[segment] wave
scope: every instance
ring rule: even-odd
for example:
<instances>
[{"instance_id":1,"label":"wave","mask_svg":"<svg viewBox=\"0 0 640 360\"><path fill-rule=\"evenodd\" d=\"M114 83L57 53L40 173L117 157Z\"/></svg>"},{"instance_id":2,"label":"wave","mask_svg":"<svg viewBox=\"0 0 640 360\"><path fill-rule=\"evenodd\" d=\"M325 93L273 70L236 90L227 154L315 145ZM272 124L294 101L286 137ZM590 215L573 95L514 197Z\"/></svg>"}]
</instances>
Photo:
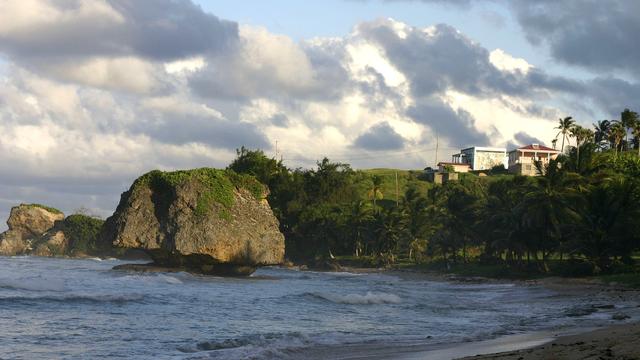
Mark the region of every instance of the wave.
<instances>
[{"instance_id":1,"label":"wave","mask_svg":"<svg viewBox=\"0 0 640 360\"><path fill-rule=\"evenodd\" d=\"M244 336L237 338L226 339L200 342L193 346L178 347L178 351L189 353L204 351L212 351L230 349L245 347L265 347L279 345L286 347L295 347L307 345L312 342L309 337L298 332L291 333L275 333L253 334Z\"/></svg>"},{"instance_id":2,"label":"wave","mask_svg":"<svg viewBox=\"0 0 640 360\"><path fill-rule=\"evenodd\" d=\"M182 281L176 277L166 275L162 274L159 274L159 278L163 280L165 282L171 284L183 284L183 281Z\"/></svg>"},{"instance_id":3,"label":"wave","mask_svg":"<svg viewBox=\"0 0 640 360\"><path fill-rule=\"evenodd\" d=\"M139 294L117 295L110 295L112 294L99 295L67 294L69 295L56 295L34 296L0 296L0 304L39 303L43 302L48 303L83 304L95 304L102 303L123 304L131 302L141 302L144 298L144 296Z\"/></svg>"},{"instance_id":4,"label":"wave","mask_svg":"<svg viewBox=\"0 0 640 360\"><path fill-rule=\"evenodd\" d=\"M342 304L362 305L381 304L396 304L401 303L401 298L394 294L379 292L368 292L364 295L356 294L346 294L322 293L315 292L317 293L308 293L308 295L335 303Z\"/></svg>"},{"instance_id":5,"label":"wave","mask_svg":"<svg viewBox=\"0 0 640 360\"><path fill-rule=\"evenodd\" d=\"M65 284L63 280L39 278L32 278L10 279L0 279L0 289L16 290L37 291L41 291L60 292L65 290Z\"/></svg>"}]
</instances>

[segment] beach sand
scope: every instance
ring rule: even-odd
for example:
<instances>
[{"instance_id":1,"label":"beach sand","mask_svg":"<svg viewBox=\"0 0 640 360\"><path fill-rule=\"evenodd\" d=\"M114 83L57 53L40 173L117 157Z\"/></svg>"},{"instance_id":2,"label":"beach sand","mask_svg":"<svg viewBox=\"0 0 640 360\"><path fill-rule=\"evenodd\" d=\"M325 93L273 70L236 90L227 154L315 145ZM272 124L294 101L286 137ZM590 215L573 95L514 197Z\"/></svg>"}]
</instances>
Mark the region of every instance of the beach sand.
<instances>
[{"instance_id":1,"label":"beach sand","mask_svg":"<svg viewBox=\"0 0 640 360\"><path fill-rule=\"evenodd\" d=\"M503 360L576 360L588 359L593 360L608 359L625 360L640 359L640 323L617 325L579 334L559 337L539 346L513 351L509 351L484 355L465 357L464 360L486 360L490 359Z\"/></svg>"}]
</instances>

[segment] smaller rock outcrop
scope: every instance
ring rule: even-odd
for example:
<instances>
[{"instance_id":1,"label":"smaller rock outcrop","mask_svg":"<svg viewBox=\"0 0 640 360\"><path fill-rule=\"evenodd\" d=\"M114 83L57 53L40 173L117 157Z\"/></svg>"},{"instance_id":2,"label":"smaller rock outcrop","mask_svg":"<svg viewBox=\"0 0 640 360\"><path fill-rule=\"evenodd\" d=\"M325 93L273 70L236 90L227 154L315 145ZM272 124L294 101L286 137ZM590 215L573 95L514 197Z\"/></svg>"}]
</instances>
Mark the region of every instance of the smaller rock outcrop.
<instances>
[{"instance_id":1,"label":"smaller rock outcrop","mask_svg":"<svg viewBox=\"0 0 640 360\"><path fill-rule=\"evenodd\" d=\"M0 235L0 255L16 255L27 254L31 252L35 243L50 229L54 227L55 223L64 219L64 214L60 211L56 209L37 204L22 204L12 208L7 223L9 229Z\"/></svg>"},{"instance_id":2,"label":"smaller rock outcrop","mask_svg":"<svg viewBox=\"0 0 640 360\"><path fill-rule=\"evenodd\" d=\"M52 256L67 256L74 257L97 256L114 256L125 255L125 252L119 249L114 249L110 242L103 243L98 236L104 221L94 217L81 214L74 214L67 217L59 210L38 204L22 204L13 208L7 222L9 229L0 235L0 255L10 256L17 255Z\"/></svg>"},{"instance_id":3,"label":"smaller rock outcrop","mask_svg":"<svg viewBox=\"0 0 640 360\"><path fill-rule=\"evenodd\" d=\"M118 247L144 250L154 261L153 265L180 268L199 273L222 275L247 275L253 272L257 266L279 264L284 260L284 237L279 230L279 224L266 199L267 188L250 176L237 174L229 170L204 168L191 170L171 172L152 171L138 178L127 192L123 193L115 214L107 220L103 229L103 237Z\"/></svg>"}]
</instances>

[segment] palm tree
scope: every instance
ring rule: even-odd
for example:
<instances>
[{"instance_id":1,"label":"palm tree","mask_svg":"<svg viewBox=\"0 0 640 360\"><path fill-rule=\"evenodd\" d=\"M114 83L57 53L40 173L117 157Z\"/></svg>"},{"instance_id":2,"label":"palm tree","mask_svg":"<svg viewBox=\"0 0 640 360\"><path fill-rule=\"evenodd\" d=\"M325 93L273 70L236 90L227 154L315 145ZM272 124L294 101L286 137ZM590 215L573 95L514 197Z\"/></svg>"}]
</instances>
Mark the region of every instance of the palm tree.
<instances>
[{"instance_id":1,"label":"palm tree","mask_svg":"<svg viewBox=\"0 0 640 360\"><path fill-rule=\"evenodd\" d=\"M581 220L573 224L571 233L573 234L575 251L581 253L598 266L599 270L606 270L610 265L612 256L629 256L633 247L628 244L629 238L629 223L634 223L637 215L637 206L634 206L634 201L630 195L636 193L637 185L630 180L610 179L603 183L589 188L584 195L584 200L577 210Z\"/></svg>"},{"instance_id":2,"label":"palm tree","mask_svg":"<svg viewBox=\"0 0 640 360\"><path fill-rule=\"evenodd\" d=\"M627 107L621 114L620 122L623 126L625 131L625 143L628 150L628 136L629 130L633 129L636 123L638 123L639 119L638 113L630 110Z\"/></svg>"},{"instance_id":3,"label":"palm tree","mask_svg":"<svg viewBox=\"0 0 640 360\"><path fill-rule=\"evenodd\" d=\"M553 149L556 149L557 145L557 138L555 139L553 139L552 142Z\"/></svg>"},{"instance_id":4,"label":"palm tree","mask_svg":"<svg viewBox=\"0 0 640 360\"><path fill-rule=\"evenodd\" d=\"M620 121L616 121L611 124L609 135L609 138L615 149L616 157L621 144L624 139L626 132L624 125Z\"/></svg>"},{"instance_id":5,"label":"palm tree","mask_svg":"<svg viewBox=\"0 0 640 360\"><path fill-rule=\"evenodd\" d=\"M568 139L571 129L574 126L575 122L572 117L568 116L570 117L560 118L559 121L559 125L554 129L559 129L559 131L555 138L558 138L561 134L562 136L562 143L561 152L565 152L564 151L565 140Z\"/></svg>"},{"instance_id":6,"label":"palm tree","mask_svg":"<svg viewBox=\"0 0 640 360\"><path fill-rule=\"evenodd\" d=\"M561 159L553 159L546 166L537 160L536 166L541 176L536 178L536 186L529 192L524 195L523 200L514 211L521 213L524 227L528 229L530 240L529 250L533 251L534 259L538 260L543 271L548 271L547 260L550 254L560 247L562 238L562 226L576 216L575 212L567 205L574 204L577 200L574 190L580 182L580 177L576 174L569 173L561 167ZM539 250L542 254L541 262L537 255Z\"/></svg>"},{"instance_id":7,"label":"palm tree","mask_svg":"<svg viewBox=\"0 0 640 360\"><path fill-rule=\"evenodd\" d=\"M603 144L605 141L609 144L609 133L612 125L611 121L607 120L602 120L593 125L595 130L594 139L595 143L601 148L603 148Z\"/></svg>"},{"instance_id":8,"label":"palm tree","mask_svg":"<svg viewBox=\"0 0 640 360\"><path fill-rule=\"evenodd\" d=\"M364 244L366 243L365 238L369 225L373 219L370 204L364 200L357 200L352 203L347 214L347 225L350 232L354 247L354 255L357 257L363 253Z\"/></svg>"},{"instance_id":9,"label":"palm tree","mask_svg":"<svg viewBox=\"0 0 640 360\"><path fill-rule=\"evenodd\" d=\"M588 129L576 124L571 129L571 135L576 138L576 148L577 154L576 169L580 169L580 148L583 143L586 142L594 136L593 132L589 129Z\"/></svg>"},{"instance_id":10,"label":"palm tree","mask_svg":"<svg viewBox=\"0 0 640 360\"><path fill-rule=\"evenodd\" d=\"M382 177L378 176L379 175L374 175L372 178L372 187L369 191L368 195L372 200L374 211L378 212L377 211L376 202L378 199L382 199L384 195L383 194L381 190L382 181Z\"/></svg>"},{"instance_id":11,"label":"palm tree","mask_svg":"<svg viewBox=\"0 0 640 360\"><path fill-rule=\"evenodd\" d=\"M407 227L411 237L407 247L409 259L412 260L415 252L416 258L426 249L426 239L433 229L430 223L430 218L428 212L429 205L426 197L422 195L420 190L415 186L409 186L405 192L402 203L403 212L407 218Z\"/></svg>"},{"instance_id":12,"label":"palm tree","mask_svg":"<svg viewBox=\"0 0 640 360\"><path fill-rule=\"evenodd\" d=\"M636 122L632 130L632 135L634 136L634 140L638 147L638 154L640 157L640 121Z\"/></svg>"}]
</instances>

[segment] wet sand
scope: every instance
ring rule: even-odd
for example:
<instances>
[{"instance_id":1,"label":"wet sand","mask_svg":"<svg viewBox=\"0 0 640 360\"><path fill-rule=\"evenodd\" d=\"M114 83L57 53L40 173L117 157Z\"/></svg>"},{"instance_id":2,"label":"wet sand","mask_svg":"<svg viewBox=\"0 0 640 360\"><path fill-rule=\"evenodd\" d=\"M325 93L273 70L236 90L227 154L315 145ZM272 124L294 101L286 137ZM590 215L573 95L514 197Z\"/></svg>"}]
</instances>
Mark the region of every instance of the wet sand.
<instances>
[{"instance_id":1,"label":"wet sand","mask_svg":"<svg viewBox=\"0 0 640 360\"><path fill-rule=\"evenodd\" d=\"M536 347L522 346L522 350L500 352L486 355L464 357L465 360L491 359L502 360L545 360L549 359L566 360L595 360L608 359L625 360L640 359L640 323L632 323L612 326L584 333L559 337ZM480 349L477 353L486 353ZM429 356L423 359L431 359Z\"/></svg>"}]
</instances>

